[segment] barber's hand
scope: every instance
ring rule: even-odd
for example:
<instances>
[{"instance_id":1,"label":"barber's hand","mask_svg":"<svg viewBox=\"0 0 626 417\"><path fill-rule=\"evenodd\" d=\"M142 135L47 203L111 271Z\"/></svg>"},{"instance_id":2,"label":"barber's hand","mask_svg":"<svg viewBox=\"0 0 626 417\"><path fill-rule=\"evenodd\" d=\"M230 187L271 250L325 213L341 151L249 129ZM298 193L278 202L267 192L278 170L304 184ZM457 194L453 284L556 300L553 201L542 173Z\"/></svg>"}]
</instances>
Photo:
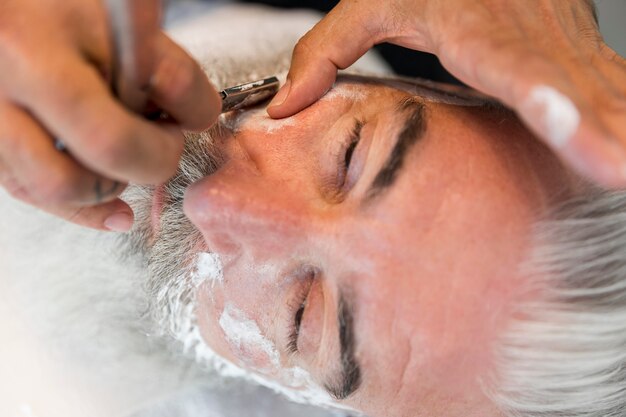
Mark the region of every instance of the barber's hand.
<instances>
[{"instance_id":1,"label":"barber's hand","mask_svg":"<svg viewBox=\"0 0 626 417\"><path fill-rule=\"evenodd\" d=\"M436 54L448 70L465 83L500 100L514 109L530 128L577 170L602 185L612 187L626 187L626 62L604 43L595 23L592 0L388 0L344 0L304 37L295 48L288 81L267 110L272 118L287 117L315 102L333 85L337 70L348 67L376 43L387 42Z\"/></svg>"},{"instance_id":2,"label":"barber's hand","mask_svg":"<svg viewBox=\"0 0 626 417\"><path fill-rule=\"evenodd\" d=\"M112 48L106 11L101 0L2 0L0 7L0 184L17 198L76 223L104 230L128 230L133 223L133 213L129 206L118 198L126 183L157 184L166 180L175 172L183 145L182 129L198 130L209 127L217 117L222 105L219 97L200 68L191 58L160 31L152 35L156 58L149 87L150 100L174 119L174 123L153 123L129 111L114 98L109 88L112 69ZM55 139L61 140L67 148L66 153L55 150Z\"/></svg>"}]
</instances>

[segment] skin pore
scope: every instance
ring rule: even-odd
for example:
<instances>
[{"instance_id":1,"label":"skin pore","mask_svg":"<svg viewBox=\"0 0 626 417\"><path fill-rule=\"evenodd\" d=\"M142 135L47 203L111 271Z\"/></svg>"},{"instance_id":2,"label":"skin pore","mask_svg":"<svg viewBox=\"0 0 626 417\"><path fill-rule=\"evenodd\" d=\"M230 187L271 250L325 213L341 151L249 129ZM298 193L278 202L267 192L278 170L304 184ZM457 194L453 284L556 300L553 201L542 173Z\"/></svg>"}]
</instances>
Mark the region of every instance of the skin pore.
<instances>
[{"instance_id":1,"label":"skin pore","mask_svg":"<svg viewBox=\"0 0 626 417\"><path fill-rule=\"evenodd\" d=\"M193 252L216 252L222 260L223 279L206 282L198 289L195 312L201 336L214 352L239 366L299 390L304 384L294 384L293 370L303 370L314 384L340 403L374 416L481 416L500 415L480 388L494 370L490 348L506 322L514 301L524 293L524 277L518 270L529 249L532 225L556 202L572 193L576 181L546 148L537 142L504 110L436 103L383 85L342 83L318 103L287 120L271 122L261 110L231 116L215 140L225 159L217 171L191 186L184 197L184 211L202 237L193 241ZM229 333L235 326L254 335L244 340ZM157 240L167 238L163 227Z\"/></svg>"}]
</instances>

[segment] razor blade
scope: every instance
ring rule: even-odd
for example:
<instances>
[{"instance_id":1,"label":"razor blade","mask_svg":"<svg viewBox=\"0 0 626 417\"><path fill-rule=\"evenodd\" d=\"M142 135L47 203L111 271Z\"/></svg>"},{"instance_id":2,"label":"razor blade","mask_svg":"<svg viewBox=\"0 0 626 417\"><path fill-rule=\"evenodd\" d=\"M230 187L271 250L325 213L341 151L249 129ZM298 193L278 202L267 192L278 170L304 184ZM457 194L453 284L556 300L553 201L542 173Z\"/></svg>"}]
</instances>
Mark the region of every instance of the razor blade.
<instances>
[{"instance_id":1,"label":"razor blade","mask_svg":"<svg viewBox=\"0 0 626 417\"><path fill-rule=\"evenodd\" d=\"M254 106L275 96L279 89L279 81L276 76L228 88L221 91L220 95L222 99L222 113L224 113Z\"/></svg>"},{"instance_id":2,"label":"razor blade","mask_svg":"<svg viewBox=\"0 0 626 417\"><path fill-rule=\"evenodd\" d=\"M278 78L274 76L268 78L227 88L221 91L220 94L222 101L222 113L224 113L254 106L275 96L279 89L280 85ZM166 118L166 114L159 111L155 113L147 116L150 120L156 120ZM54 147L61 152L67 152L67 149L63 141L56 139Z\"/></svg>"}]
</instances>

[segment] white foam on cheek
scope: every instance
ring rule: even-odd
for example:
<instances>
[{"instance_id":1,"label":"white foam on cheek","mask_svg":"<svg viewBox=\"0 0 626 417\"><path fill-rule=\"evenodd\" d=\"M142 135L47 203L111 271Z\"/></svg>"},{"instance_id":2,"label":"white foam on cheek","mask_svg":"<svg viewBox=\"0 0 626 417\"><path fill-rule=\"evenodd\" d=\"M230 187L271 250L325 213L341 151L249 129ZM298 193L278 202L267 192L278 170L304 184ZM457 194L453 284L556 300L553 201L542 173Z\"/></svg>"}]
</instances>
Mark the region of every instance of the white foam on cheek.
<instances>
[{"instance_id":1,"label":"white foam on cheek","mask_svg":"<svg viewBox=\"0 0 626 417\"><path fill-rule=\"evenodd\" d=\"M266 387L295 402L351 410L351 408L336 403L327 392L320 387L306 370L298 367L284 369L280 367L280 355L274 345L262 335L256 323L250 320L232 304L227 304L219 322L230 344L252 350L244 354L260 352L269 366L265 370L253 367L256 362L245 356L241 359L246 363L253 363L250 367L266 373L267 376L241 368L217 354L203 338L196 318L197 300L197 291L204 287L194 284L214 275L220 276L221 268L216 267L213 261L219 258L206 254L200 254L197 259L197 268L182 272L172 284L175 288L162 292L159 297L171 296L167 307L172 318L168 329L174 337L182 342L183 353L193 357L198 363L208 367L222 377L229 378L240 378ZM191 286L191 302L183 302L187 297L182 297ZM32 417L29 415L20 415L17 417Z\"/></svg>"},{"instance_id":2,"label":"white foam on cheek","mask_svg":"<svg viewBox=\"0 0 626 417\"><path fill-rule=\"evenodd\" d=\"M289 117L281 119L274 119L270 118L265 109L258 109L244 114L244 119L240 122L245 124L249 123L251 128L257 130L261 130L267 133L273 133L295 125L296 121L294 117Z\"/></svg>"},{"instance_id":3,"label":"white foam on cheek","mask_svg":"<svg viewBox=\"0 0 626 417\"><path fill-rule=\"evenodd\" d=\"M321 101L329 101L334 100L338 98L351 100L356 101L362 100L365 96L364 92L352 86L340 85L335 86L324 95L321 99Z\"/></svg>"},{"instance_id":4,"label":"white foam on cheek","mask_svg":"<svg viewBox=\"0 0 626 417\"><path fill-rule=\"evenodd\" d=\"M219 255L215 253L198 253L196 260L196 266L191 275L191 279L194 286L198 287L208 280L212 286L218 283L223 283L223 267Z\"/></svg>"},{"instance_id":5,"label":"white foam on cheek","mask_svg":"<svg viewBox=\"0 0 626 417\"><path fill-rule=\"evenodd\" d=\"M265 377L259 374L251 372L239 367L216 354L203 339L193 317L193 306L187 306L187 314L191 321L187 325L189 330L183 337L178 337L183 343L185 353L192 353L198 363L204 364L218 373L221 377L230 378L241 378L268 388L279 394L283 395L290 400L299 403L355 411L349 407L339 404L331 398L329 394L318 385L307 371L298 367L283 369L276 374L277 381Z\"/></svg>"},{"instance_id":6,"label":"white foam on cheek","mask_svg":"<svg viewBox=\"0 0 626 417\"><path fill-rule=\"evenodd\" d=\"M284 369L280 376L281 382L291 388L299 390L298 393L309 402L320 405L336 405L328 393L324 390L316 383L311 375L305 370L299 367L294 367L292 368Z\"/></svg>"},{"instance_id":7,"label":"white foam on cheek","mask_svg":"<svg viewBox=\"0 0 626 417\"><path fill-rule=\"evenodd\" d=\"M215 353L203 340L198 328L196 326L193 331L187 336L185 346L186 350L194 352L197 361L206 364L217 371L220 376L228 378L241 378L268 388L294 402L319 406L327 406L354 411L353 409L336 403L327 392L317 385L309 373L304 369L297 367L282 370L277 374L278 381L272 380L261 375L248 371L233 364Z\"/></svg>"},{"instance_id":8,"label":"white foam on cheek","mask_svg":"<svg viewBox=\"0 0 626 417\"><path fill-rule=\"evenodd\" d=\"M247 364L254 368L258 368L259 371L271 372L280 369L280 356L276 348L261 332L256 322L247 318L245 314L231 303L227 303L219 321L220 326L224 332L227 340L236 354Z\"/></svg>"},{"instance_id":9,"label":"white foam on cheek","mask_svg":"<svg viewBox=\"0 0 626 417\"><path fill-rule=\"evenodd\" d=\"M289 127L296 126L296 117L293 116L281 119L272 119L267 113L266 109L261 108L243 112L237 116L237 124L240 126L245 126L255 130L259 130L269 134L277 132ZM334 87L319 100L322 101L331 101L339 98L347 100L358 101L365 98L365 93L354 87L341 84Z\"/></svg>"},{"instance_id":10,"label":"white foam on cheek","mask_svg":"<svg viewBox=\"0 0 626 417\"><path fill-rule=\"evenodd\" d=\"M552 87L546 86L536 86L530 93L524 107L528 108L532 114L536 114L540 115L543 128L547 135L547 138L557 149L566 146L579 129L581 118L580 113L574 104L569 98Z\"/></svg>"},{"instance_id":11,"label":"white foam on cheek","mask_svg":"<svg viewBox=\"0 0 626 417\"><path fill-rule=\"evenodd\" d=\"M273 376L277 381L275 382L260 375L252 374L247 374L246 377L281 394L297 402L325 406L333 406L341 408L330 396L327 392L318 385L307 371L299 367L287 368L281 368L280 355L275 346L263 335L255 322L247 318L245 314L231 303L227 303L219 321L221 327L231 347L242 361L256 370ZM249 355L256 356L255 352L261 352L269 361L271 366L258 368L259 360L250 360Z\"/></svg>"}]
</instances>

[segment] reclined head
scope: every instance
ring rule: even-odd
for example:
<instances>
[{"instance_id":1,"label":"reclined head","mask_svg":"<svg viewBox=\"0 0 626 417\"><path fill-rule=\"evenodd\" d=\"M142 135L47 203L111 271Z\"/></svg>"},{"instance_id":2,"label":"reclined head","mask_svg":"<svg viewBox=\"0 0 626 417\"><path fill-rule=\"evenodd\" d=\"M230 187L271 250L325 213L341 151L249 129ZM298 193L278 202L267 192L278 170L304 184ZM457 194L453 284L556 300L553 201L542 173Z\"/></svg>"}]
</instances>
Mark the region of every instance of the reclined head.
<instances>
[{"instance_id":1,"label":"reclined head","mask_svg":"<svg viewBox=\"0 0 626 417\"><path fill-rule=\"evenodd\" d=\"M524 364L538 366L543 362L524 362L525 347L540 352L550 346L525 346L520 335L553 319L551 310L533 317L522 307L531 305L552 306L555 296L546 289L554 274L522 267L535 251L535 225L567 199L589 193L591 188L565 168L553 154L526 131L511 113L486 99L458 91L397 81L345 77L319 102L289 119L271 121L262 108L226 116L210 133L189 136L187 151L178 178L156 190L135 190L130 193L141 222L130 239L144 251L151 274L150 286L156 319L200 358L230 374L242 376L281 390L294 399L357 409L373 416L501 415L500 408L532 409L531 403L512 403L536 382L517 386ZM569 318L552 327L567 331Z\"/></svg>"}]
</instances>

